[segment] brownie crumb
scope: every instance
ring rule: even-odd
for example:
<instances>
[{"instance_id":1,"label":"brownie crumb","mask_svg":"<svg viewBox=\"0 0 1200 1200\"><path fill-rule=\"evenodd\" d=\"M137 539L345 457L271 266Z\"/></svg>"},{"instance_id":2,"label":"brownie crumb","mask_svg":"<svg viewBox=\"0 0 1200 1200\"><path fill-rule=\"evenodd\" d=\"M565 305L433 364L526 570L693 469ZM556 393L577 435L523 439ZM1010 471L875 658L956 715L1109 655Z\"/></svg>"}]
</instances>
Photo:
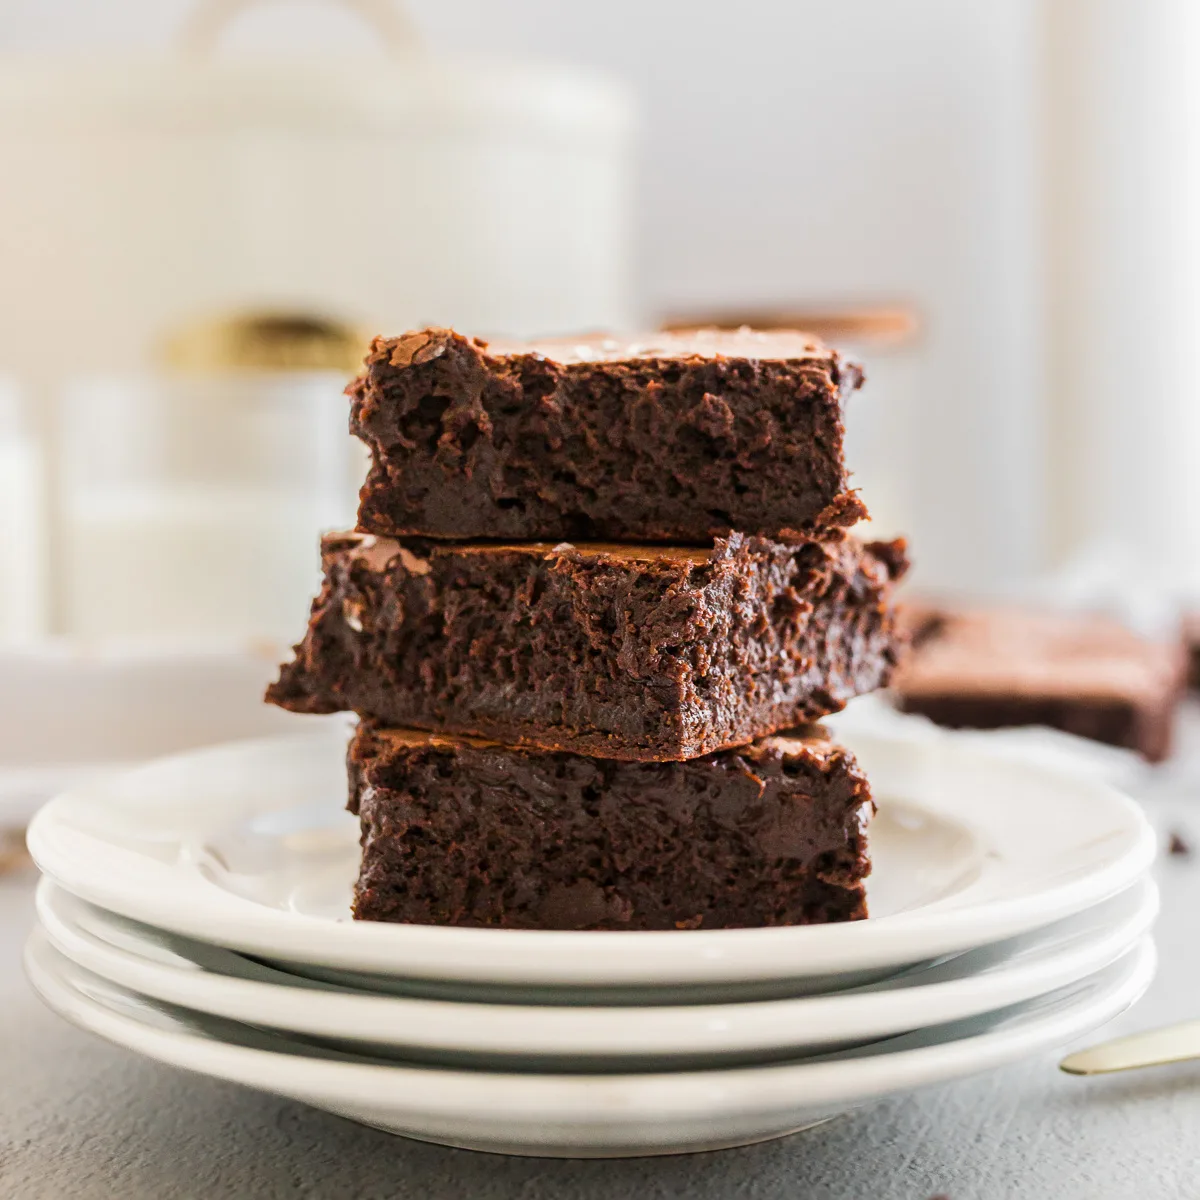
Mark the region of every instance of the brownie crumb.
<instances>
[{"instance_id":1,"label":"brownie crumb","mask_svg":"<svg viewBox=\"0 0 1200 1200\"><path fill-rule=\"evenodd\" d=\"M1189 857L1192 853L1192 847L1189 841L1185 839L1183 835L1177 831L1171 831L1168 843L1168 853L1173 856L1184 857Z\"/></svg>"}]
</instances>

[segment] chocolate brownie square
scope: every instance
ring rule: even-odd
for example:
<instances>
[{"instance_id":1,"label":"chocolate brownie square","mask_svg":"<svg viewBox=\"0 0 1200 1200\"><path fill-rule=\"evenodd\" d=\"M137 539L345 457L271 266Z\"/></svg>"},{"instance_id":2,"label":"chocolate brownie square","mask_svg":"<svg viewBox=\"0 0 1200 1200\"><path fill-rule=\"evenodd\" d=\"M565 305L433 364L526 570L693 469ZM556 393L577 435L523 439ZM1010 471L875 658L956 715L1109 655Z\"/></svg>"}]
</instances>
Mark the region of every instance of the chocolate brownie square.
<instances>
[{"instance_id":1,"label":"chocolate brownie square","mask_svg":"<svg viewBox=\"0 0 1200 1200\"><path fill-rule=\"evenodd\" d=\"M798 731L682 763L620 762L565 753L507 747L477 739L366 725L360 727L349 749L350 809L361 818L362 860L353 913L360 920L552 930L664 930L801 924L861 919L867 914L863 881L870 869L865 830L874 809L867 783L851 757L818 728Z\"/></svg>"},{"instance_id":2,"label":"chocolate brownie square","mask_svg":"<svg viewBox=\"0 0 1200 1200\"><path fill-rule=\"evenodd\" d=\"M351 430L369 446L374 461L361 495L358 528L386 536L519 540L588 540L706 544L735 530L772 537L853 525L866 511L849 484L843 457L843 405L862 380L861 370L807 334L709 330L653 334L637 339L580 338L502 345L435 328L374 341L361 376L350 386Z\"/></svg>"},{"instance_id":3,"label":"chocolate brownie square","mask_svg":"<svg viewBox=\"0 0 1200 1200\"><path fill-rule=\"evenodd\" d=\"M308 632L268 693L269 701L299 712L354 711L386 724L476 735L507 743L631 760L681 760L735 746L838 710L851 698L887 683L899 651L890 601L893 581L906 567L902 543L864 544L841 532L824 539L782 543L735 534L707 548L582 544L455 544L393 540L352 532L323 540L324 584L312 610Z\"/></svg>"},{"instance_id":4,"label":"chocolate brownie square","mask_svg":"<svg viewBox=\"0 0 1200 1200\"><path fill-rule=\"evenodd\" d=\"M1142 753L1148 760L1159 761L1169 755L1175 713L1186 679L1186 657L1182 642L1149 640L1105 616L1017 609L940 610L920 607L901 619L911 626L913 647L892 682L900 707L951 727L992 728L1023 725L1043 725Z\"/></svg>"}]
</instances>

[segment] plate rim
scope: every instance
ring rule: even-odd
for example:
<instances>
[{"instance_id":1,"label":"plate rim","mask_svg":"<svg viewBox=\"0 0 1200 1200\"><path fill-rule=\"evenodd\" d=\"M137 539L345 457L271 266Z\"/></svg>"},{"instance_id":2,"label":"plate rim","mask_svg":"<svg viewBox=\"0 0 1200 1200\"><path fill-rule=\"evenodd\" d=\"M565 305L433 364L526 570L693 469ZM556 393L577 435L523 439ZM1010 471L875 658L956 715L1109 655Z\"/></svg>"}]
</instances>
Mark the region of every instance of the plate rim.
<instances>
[{"instance_id":1,"label":"plate rim","mask_svg":"<svg viewBox=\"0 0 1200 1200\"><path fill-rule=\"evenodd\" d=\"M102 794L150 771L195 764L229 752L271 754L294 740L330 739L328 728L225 743L151 761L133 773L65 793L44 805L30 824L26 842L38 867L69 891L102 908L199 940L270 958L376 974L482 983L514 983L553 987L647 985L759 981L827 975L906 964L1015 936L1082 911L1124 890L1149 867L1156 854L1156 836L1142 809L1128 796L1104 782L1041 763L990 752L975 742L954 743L952 734L931 744L893 733L859 732L855 738L917 748L927 754L953 753L987 769L1032 773L1071 789L1088 791L1121 817L1127 841L1104 865L1078 878L1029 893L939 912L935 906L843 924L727 930L575 932L463 928L329 920L257 904L175 866L174 886L147 898L130 889L128 872L98 870L93 858L55 843L59 810L98 802Z\"/></svg>"},{"instance_id":2,"label":"plate rim","mask_svg":"<svg viewBox=\"0 0 1200 1200\"><path fill-rule=\"evenodd\" d=\"M1069 947L1042 946L1034 962L1021 961L1032 947L1013 947L1019 962L989 966L982 988L979 974L955 975L903 987L899 1005L888 980L876 989L758 1001L618 1007L594 1003L566 1006L424 998L323 986L288 986L289 976L262 964L248 964L260 979L227 974L196 961L195 969L161 963L108 941L81 924L71 907L87 904L44 877L36 890L38 925L57 952L92 973L153 1000L296 1035L473 1056L538 1058L665 1059L808 1049L854 1040L883 1037L978 1016L1075 984L1113 963L1151 928L1159 910L1159 888L1148 875L1105 904L1127 898L1125 910ZM1040 929L1022 937L1034 941L1045 934ZM139 930L122 931L136 944Z\"/></svg>"},{"instance_id":3,"label":"plate rim","mask_svg":"<svg viewBox=\"0 0 1200 1200\"><path fill-rule=\"evenodd\" d=\"M732 1113L765 1112L789 1103L826 1104L850 1104L978 1073L1042 1050L1072 1041L1123 1012L1149 988L1158 962L1153 939L1147 934L1120 959L1076 986L1075 996L1041 997L1054 1007L1040 1012L1037 1000L1016 1016L1021 1022L919 1046L887 1048L890 1043L904 1043L906 1035L819 1060L665 1072L574 1074L493 1071L318 1057L262 1047L231 1044L214 1035L160 1029L113 1010L61 977L59 962L88 973L55 952L39 929L29 935L22 960L26 976L44 1002L68 1021L157 1061L312 1103L315 1090L326 1090L325 1103L406 1102L410 1111L462 1116L464 1094L479 1112L501 1109L510 1117L592 1127L599 1120L711 1119ZM271 1083L248 1077L255 1068L275 1070ZM264 1033L266 1041L286 1045L292 1040Z\"/></svg>"}]
</instances>

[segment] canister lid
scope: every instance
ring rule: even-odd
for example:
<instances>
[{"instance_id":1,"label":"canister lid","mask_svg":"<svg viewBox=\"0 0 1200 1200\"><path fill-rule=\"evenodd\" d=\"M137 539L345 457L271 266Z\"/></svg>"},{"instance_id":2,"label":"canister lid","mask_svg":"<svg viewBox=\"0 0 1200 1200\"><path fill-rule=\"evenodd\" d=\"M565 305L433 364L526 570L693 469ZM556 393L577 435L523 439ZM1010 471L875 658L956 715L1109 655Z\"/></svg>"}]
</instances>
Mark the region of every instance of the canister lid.
<instances>
[{"instance_id":1,"label":"canister lid","mask_svg":"<svg viewBox=\"0 0 1200 1200\"><path fill-rule=\"evenodd\" d=\"M223 57L217 43L231 21L260 0L195 0L174 53L146 56L0 57L0 126L7 136L81 131L116 134L141 130L201 133L275 128L293 133L402 132L414 137L463 132L551 139L622 138L631 125L632 105L626 88L607 77L582 69L471 58L448 59L426 51L399 0L335 0L373 26L387 54L376 57Z\"/></svg>"},{"instance_id":2,"label":"canister lid","mask_svg":"<svg viewBox=\"0 0 1200 1200\"><path fill-rule=\"evenodd\" d=\"M414 137L467 133L529 138L611 140L625 138L632 124L632 106L624 87L598 74L553 66L509 64L486 59L447 59L417 53L374 59L196 59L183 56L48 59L10 56L0 58L0 125L5 137L81 132L118 134L139 131L214 133L267 129L298 133L404 132Z\"/></svg>"},{"instance_id":3,"label":"canister lid","mask_svg":"<svg viewBox=\"0 0 1200 1200\"><path fill-rule=\"evenodd\" d=\"M370 335L333 318L292 311L264 311L239 313L196 321L172 333L163 343L160 357L164 366L177 371L206 374L234 371L334 371L350 376L358 370L369 346Z\"/></svg>"}]
</instances>

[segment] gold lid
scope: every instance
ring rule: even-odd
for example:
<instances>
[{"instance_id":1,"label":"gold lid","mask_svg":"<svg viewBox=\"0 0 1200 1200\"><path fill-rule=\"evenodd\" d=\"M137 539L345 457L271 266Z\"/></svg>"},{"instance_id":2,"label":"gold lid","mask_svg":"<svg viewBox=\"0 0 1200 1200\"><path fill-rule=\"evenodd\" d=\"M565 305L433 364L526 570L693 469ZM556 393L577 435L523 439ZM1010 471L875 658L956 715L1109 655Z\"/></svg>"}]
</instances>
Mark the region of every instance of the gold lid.
<instances>
[{"instance_id":1,"label":"gold lid","mask_svg":"<svg viewBox=\"0 0 1200 1200\"><path fill-rule=\"evenodd\" d=\"M296 312L258 312L231 315L197 322L166 337L161 355L164 365L174 370L197 373L216 373L230 371L335 371L354 374L360 367L371 339L361 331L337 319Z\"/></svg>"}]
</instances>

